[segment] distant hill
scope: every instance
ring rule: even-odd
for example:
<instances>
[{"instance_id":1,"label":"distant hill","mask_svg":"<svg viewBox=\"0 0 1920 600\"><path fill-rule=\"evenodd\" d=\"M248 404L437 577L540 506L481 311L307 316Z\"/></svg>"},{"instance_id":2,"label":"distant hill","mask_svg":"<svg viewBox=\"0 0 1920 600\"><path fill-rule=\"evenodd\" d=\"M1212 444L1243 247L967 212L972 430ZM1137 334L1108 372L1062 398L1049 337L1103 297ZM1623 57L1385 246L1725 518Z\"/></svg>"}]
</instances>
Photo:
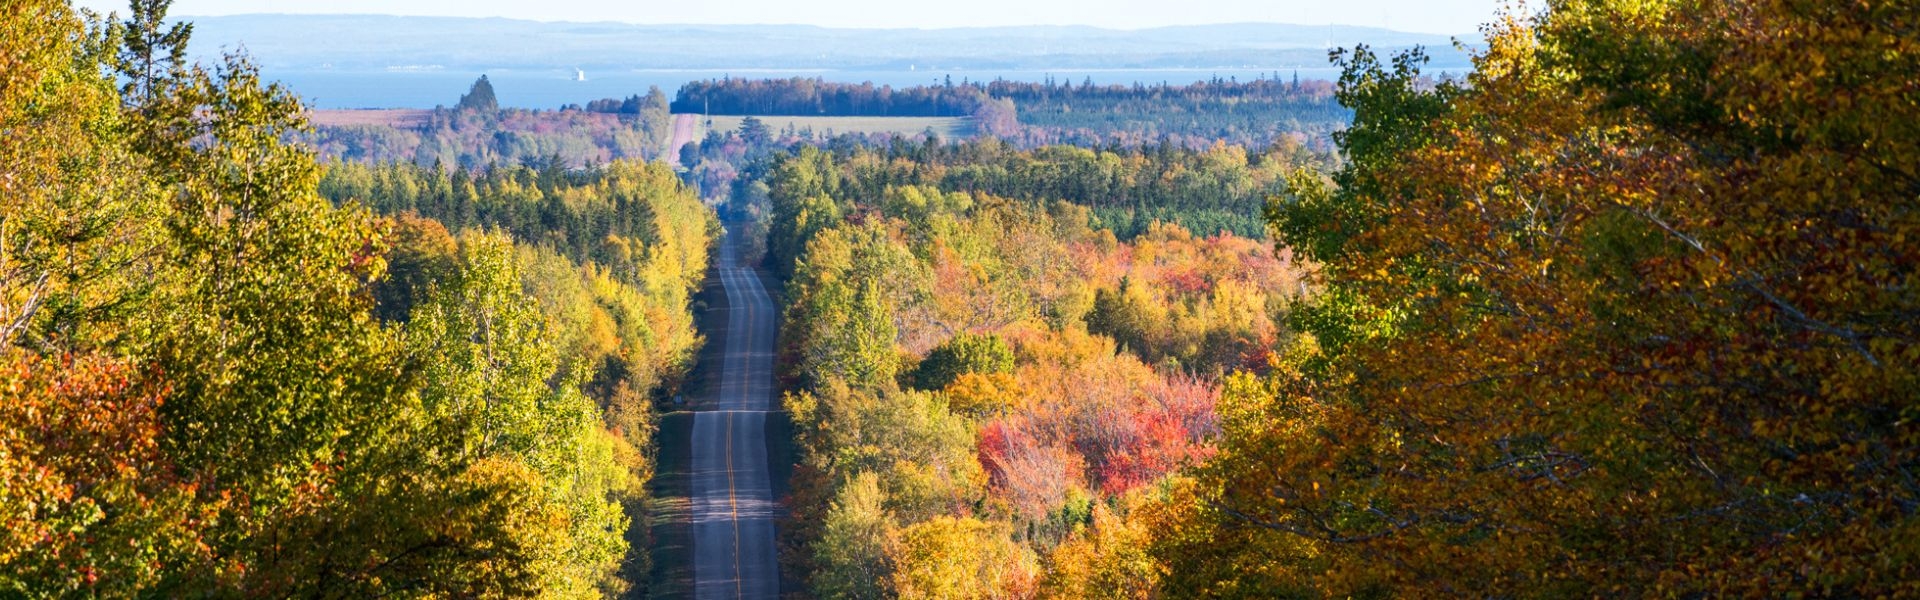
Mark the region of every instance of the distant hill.
<instances>
[{"instance_id":1,"label":"distant hill","mask_svg":"<svg viewBox=\"0 0 1920 600\"><path fill-rule=\"evenodd\" d=\"M501 19L351 15L244 15L217 17L183 17L194 22L195 47L206 51L243 46L270 70L357 70L431 68L451 70L581 68L589 71L623 69L881 69L932 68L997 69L1282 68L1325 65L1326 47L1365 43L1380 48L1429 47L1437 68L1462 68L1467 62L1448 37L1360 27L1271 24L1233 24L1130 30L1051 26L939 29L841 29L788 25L640 25L617 23L556 23Z\"/></svg>"}]
</instances>

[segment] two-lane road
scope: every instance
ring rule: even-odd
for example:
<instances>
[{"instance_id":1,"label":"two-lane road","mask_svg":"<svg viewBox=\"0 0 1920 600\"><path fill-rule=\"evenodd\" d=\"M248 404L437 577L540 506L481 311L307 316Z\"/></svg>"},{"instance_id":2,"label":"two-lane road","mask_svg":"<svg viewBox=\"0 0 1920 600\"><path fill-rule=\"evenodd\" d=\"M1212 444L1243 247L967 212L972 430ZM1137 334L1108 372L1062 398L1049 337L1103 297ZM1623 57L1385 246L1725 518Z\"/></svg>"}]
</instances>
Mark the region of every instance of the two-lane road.
<instances>
[{"instance_id":1,"label":"two-lane road","mask_svg":"<svg viewBox=\"0 0 1920 600\"><path fill-rule=\"evenodd\" d=\"M714 268L727 297L727 324L723 339L709 341L723 344L719 383L712 398L707 398L694 420L691 478L695 597L699 599L777 598L780 587L775 548L774 523L779 505L772 495L766 440L767 412L774 409L773 364L777 316L772 302L753 269L740 264L731 233L723 244Z\"/></svg>"},{"instance_id":2,"label":"two-lane road","mask_svg":"<svg viewBox=\"0 0 1920 600\"><path fill-rule=\"evenodd\" d=\"M681 164L681 151L683 147L694 140L694 135L698 128L698 115L692 114L674 114L672 118L673 123L671 136L666 157L669 165L678 168L688 166Z\"/></svg>"}]
</instances>

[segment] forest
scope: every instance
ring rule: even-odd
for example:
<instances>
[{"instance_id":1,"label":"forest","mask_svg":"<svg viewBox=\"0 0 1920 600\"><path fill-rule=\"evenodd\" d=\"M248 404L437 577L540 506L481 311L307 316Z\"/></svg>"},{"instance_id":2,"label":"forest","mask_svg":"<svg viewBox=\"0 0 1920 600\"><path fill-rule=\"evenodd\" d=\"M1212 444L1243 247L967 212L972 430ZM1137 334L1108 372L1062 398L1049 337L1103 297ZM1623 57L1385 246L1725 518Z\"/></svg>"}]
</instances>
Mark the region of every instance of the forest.
<instances>
[{"instance_id":1,"label":"forest","mask_svg":"<svg viewBox=\"0 0 1920 600\"><path fill-rule=\"evenodd\" d=\"M757 79L735 78L689 82L679 89L671 106L673 112L684 113L730 115L790 115L955 117L972 115L984 99L978 85L916 86L897 90L885 85L828 82L818 78L793 77L788 79Z\"/></svg>"},{"instance_id":2,"label":"forest","mask_svg":"<svg viewBox=\"0 0 1920 600\"><path fill-rule=\"evenodd\" d=\"M169 19L167 0L137 0L126 17L77 12L61 0L27 0L0 15L0 508L0 597L680 597L653 558L693 552L652 538L665 474L692 480L666 411L721 333L711 321L748 314L708 273L765 283L777 308L777 406L766 445L776 465L778 588L786 598L1920 597L1920 30L1920 12L1897 0L1558 0L1497 15L1464 78L1430 77L1424 50L1330 49L1338 81L1210 80L1187 85L971 82L901 89L809 79L708 81L551 111L500 110L485 79L419 128L313 129L299 99L238 52L212 65L185 61L192 24ZM678 173L654 153L687 101L703 112L971 116L983 124L974 139L775 131L754 120L686 146ZM724 495L734 494L733 420L727 420Z\"/></svg>"},{"instance_id":3,"label":"forest","mask_svg":"<svg viewBox=\"0 0 1920 600\"><path fill-rule=\"evenodd\" d=\"M556 161L575 167L621 160L645 161L664 157L672 128L666 95L657 89L623 99L603 99L551 110L503 109L498 106L491 83L483 76L454 106L431 109L419 123L347 124L315 127L292 134L294 141L314 147L323 160L357 162L410 162L425 167L476 170L498 165L515 166Z\"/></svg>"},{"instance_id":4,"label":"forest","mask_svg":"<svg viewBox=\"0 0 1920 600\"><path fill-rule=\"evenodd\" d=\"M83 19L61 2L33 2L0 15L1 184L0 323L0 594L10 597L195 596L242 597L514 596L595 597L628 593L646 573L643 507L652 461L653 397L683 375L703 338L693 328L688 296L702 277L717 224L693 192L663 165L620 161L590 172L507 168L477 173L319 163L313 150L285 141L304 127L301 103L238 54L213 67L181 62L191 26L167 23L165 3L140 3L126 20Z\"/></svg>"},{"instance_id":5,"label":"forest","mask_svg":"<svg viewBox=\"0 0 1920 600\"><path fill-rule=\"evenodd\" d=\"M1296 144L1282 143L1257 152L1221 143L1198 151L1165 144L1141 148L1110 147L1094 149L1059 144L1023 151L994 137L943 143L939 140L867 139L841 135L823 149L793 136L750 145L742 136L713 136L686 151L683 164L692 165L691 176L713 195L726 194L740 207L765 211L777 180L767 176L797 155L813 157L828 188L846 198L879 199L889 187L927 186L948 192L977 193L1028 201L1059 200L1088 208L1097 225L1126 240L1146 232L1155 222L1175 223L1202 236L1225 232L1256 239L1265 236L1266 225L1260 214L1268 196L1282 191L1286 175L1300 168L1323 168L1332 160ZM792 259L800 248L787 249L784 259Z\"/></svg>"},{"instance_id":6,"label":"forest","mask_svg":"<svg viewBox=\"0 0 1920 600\"><path fill-rule=\"evenodd\" d=\"M792 569L806 573L818 597L1025 597L1083 586L1064 566L1088 544L1085 534L1148 497L1162 479L1209 456L1220 422L1216 409L1223 372L1266 372L1282 329L1275 317L1305 293L1303 265L1251 238L1195 235L1177 225L1158 225L1122 243L1083 206L1059 201L1031 201L917 185L890 186L868 197L835 173L826 154L805 150L769 170L772 270L791 272L781 350L793 391L784 400L795 424L801 461L793 478L792 525L782 530ZM875 197L872 203L838 199Z\"/></svg>"},{"instance_id":7,"label":"forest","mask_svg":"<svg viewBox=\"0 0 1920 600\"><path fill-rule=\"evenodd\" d=\"M1246 82L1216 78L1179 84L1137 82L1131 85L1094 85L1091 81L965 82L895 89L890 86L828 82L818 78L760 79L727 79L690 82L681 88L671 106L674 113L741 115L906 116L972 117L982 131L1024 148L1067 143L1093 147L1113 145L1136 147L1156 144L1203 148L1219 143L1259 148L1287 140L1328 151L1331 133L1345 126L1352 113L1334 99L1332 84L1322 81L1284 80L1277 73Z\"/></svg>"},{"instance_id":8,"label":"forest","mask_svg":"<svg viewBox=\"0 0 1920 600\"><path fill-rule=\"evenodd\" d=\"M1337 100L1355 113L1336 139L1341 160L1287 169L1263 208L1273 254L1157 223L1123 241L1081 205L910 174L942 172L939 151L898 152L886 160L803 149L743 178L765 206L769 269L790 277L783 349L800 454L784 551L815 597L1271 597L1579 595L1898 596L1917 593L1920 350L1915 283L1920 105L1907 74L1920 64L1916 14L1893 3L1557 3L1540 16L1512 15L1487 27L1490 45L1464 82L1424 78L1418 51L1382 58L1363 47L1341 52Z\"/></svg>"}]
</instances>

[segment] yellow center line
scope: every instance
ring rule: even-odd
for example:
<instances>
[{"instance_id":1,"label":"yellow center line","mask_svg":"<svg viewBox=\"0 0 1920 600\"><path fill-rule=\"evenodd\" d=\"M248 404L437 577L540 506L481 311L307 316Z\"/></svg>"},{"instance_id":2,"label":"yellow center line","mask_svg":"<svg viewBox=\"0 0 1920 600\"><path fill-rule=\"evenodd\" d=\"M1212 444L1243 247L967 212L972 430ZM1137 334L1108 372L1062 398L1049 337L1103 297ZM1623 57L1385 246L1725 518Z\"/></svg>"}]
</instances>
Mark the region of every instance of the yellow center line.
<instances>
[{"instance_id":1,"label":"yellow center line","mask_svg":"<svg viewBox=\"0 0 1920 600\"><path fill-rule=\"evenodd\" d=\"M734 527L734 545L733 560L735 569L736 591L736 598L744 598L743 582L741 574L741 560L740 527L734 478L734 468L732 456L733 413L722 413L727 422L726 437L726 462L729 486L729 497L730 509Z\"/></svg>"},{"instance_id":2,"label":"yellow center line","mask_svg":"<svg viewBox=\"0 0 1920 600\"><path fill-rule=\"evenodd\" d=\"M759 315L751 287L758 281L748 281L749 271L736 267L721 267L722 285L728 290L729 312L728 367L732 367L736 359L739 366L733 377L723 380L719 411L726 420L725 445L725 466L727 474L730 512L734 529L733 561L735 570L736 598L744 598L744 589L741 524L738 508L736 477L732 444L734 424L733 417L744 412L746 398L752 394L747 384L754 369L749 347L756 341L753 332Z\"/></svg>"}]
</instances>

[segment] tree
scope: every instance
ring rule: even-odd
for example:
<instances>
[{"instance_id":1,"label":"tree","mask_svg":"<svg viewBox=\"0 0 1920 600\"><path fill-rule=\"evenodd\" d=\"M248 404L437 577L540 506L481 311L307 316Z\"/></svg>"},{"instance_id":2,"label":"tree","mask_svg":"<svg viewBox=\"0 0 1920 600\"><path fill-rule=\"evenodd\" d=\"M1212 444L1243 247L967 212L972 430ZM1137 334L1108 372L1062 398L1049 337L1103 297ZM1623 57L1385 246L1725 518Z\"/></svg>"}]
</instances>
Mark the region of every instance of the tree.
<instances>
[{"instance_id":1,"label":"tree","mask_svg":"<svg viewBox=\"0 0 1920 600\"><path fill-rule=\"evenodd\" d=\"M1151 529L1145 519L1129 519L1103 504L1096 504L1092 510L1092 523L1049 555L1050 568L1042 586L1042 597L1063 599L1076 598L1151 598L1160 583L1164 566L1149 554L1151 543L1159 533Z\"/></svg>"},{"instance_id":2,"label":"tree","mask_svg":"<svg viewBox=\"0 0 1920 600\"><path fill-rule=\"evenodd\" d=\"M186 44L194 26L189 22L176 22L169 25L166 21L172 0L130 0L128 20L115 23L121 32L118 72L127 80L120 93L127 102L148 105L154 103L156 92L184 75L186 70Z\"/></svg>"},{"instance_id":3,"label":"tree","mask_svg":"<svg viewBox=\"0 0 1920 600\"><path fill-rule=\"evenodd\" d=\"M499 106L494 89L487 76L482 74L472 85L468 93L463 94L456 105L456 109L466 111L473 111L485 114L491 114L499 112Z\"/></svg>"},{"instance_id":4,"label":"tree","mask_svg":"<svg viewBox=\"0 0 1920 600\"><path fill-rule=\"evenodd\" d=\"M930 391L944 389L962 375L971 374L1001 374L1013 372L1014 362L1012 351L1004 341L996 336L963 333L953 337L933 350L920 362L915 373L916 386Z\"/></svg>"},{"instance_id":5,"label":"tree","mask_svg":"<svg viewBox=\"0 0 1920 600\"><path fill-rule=\"evenodd\" d=\"M113 83L99 68L114 39L88 39L70 9L57 3L36 2L8 8L0 23L0 129L10 131L8 143L0 144L0 346L23 346L49 352L93 348L115 342L127 333L119 324L151 289L152 281L125 275L151 268L151 250L163 240L160 219L165 207L159 188L140 180L141 170Z\"/></svg>"},{"instance_id":6,"label":"tree","mask_svg":"<svg viewBox=\"0 0 1920 600\"><path fill-rule=\"evenodd\" d=\"M388 224L391 248L388 254L388 275L374 285L375 315L387 322L404 322L408 320L416 303L427 299L435 282L448 281L457 271L457 247L454 238L439 221L412 215L400 215Z\"/></svg>"},{"instance_id":7,"label":"tree","mask_svg":"<svg viewBox=\"0 0 1920 600\"><path fill-rule=\"evenodd\" d=\"M739 127L741 138L746 141L749 147L761 147L771 142L774 135L772 130L762 120L752 116L748 116L743 119Z\"/></svg>"},{"instance_id":8,"label":"tree","mask_svg":"<svg viewBox=\"0 0 1920 600\"><path fill-rule=\"evenodd\" d=\"M615 571L624 552L622 537L628 523L616 500L629 490L629 470L616 461L616 443L605 429L599 409L577 389L577 378L561 378L559 352L551 345L549 324L522 288L519 262L508 237L494 233L468 235L461 240L459 276L441 286L427 303L417 306L406 330L408 350L424 381L420 399L423 409L449 443L455 465L470 465L488 459L523 465L536 479L540 491L563 512L557 523L566 534L553 539L557 546L532 551L564 556L538 577L541 588L568 595L589 594Z\"/></svg>"},{"instance_id":9,"label":"tree","mask_svg":"<svg viewBox=\"0 0 1920 600\"><path fill-rule=\"evenodd\" d=\"M896 347L899 333L898 310L923 292L925 276L911 256L876 226L851 226L826 230L809 243L805 263L799 266L793 283L787 319L791 326L782 330L791 351L798 354L804 374L817 385L832 379L865 388L892 387L901 365Z\"/></svg>"},{"instance_id":10,"label":"tree","mask_svg":"<svg viewBox=\"0 0 1920 600\"><path fill-rule=\"evenodd\" d=\"M133 25L85 28L61 2L28 2L0 15L0 129L17 130L0 152L0 464L0 594L372 597L391 595L596 595L619 588L608 576L620 557L623 522L614 498L628 490L629 471L595 407L574 379L559 377L553 348L543 344L545 315L531 311L503 237L453 255L443 228L418 219L401 221L403 281L385 282L390 225L349 201L337 206L318 194L319 168L310 152L285 140L306 126L298 99L267 83L245 57L229 56L210 68L169 64L169 76L140 82L143 99L122 98L107 77L128 42L114 32L147 27L145 56L178 56L185 29L156 35L165 3L139 5ZM691 199L683 207L662 202L651 225L660 255L644 270L661 298L684 298L688 270L704 266L706 224ZM375 319L376 299L386 304L399 327ZM423 194L416 189L396 194L415 204Z\"/></svg>"},{"instance_id":11,"label":"tree","mask_svg":"<svg viewBox=\"0 0 1920 600\"><path fill-rule=\"evenodd\" d=\"M844 211L834 197L839 191L839 174L830 155L808 145L791 158L777 161L770 179L773 183L768 195L771 203L772 223L768 242L767 265L777 276L790 279L794 271L794 262L804 253L811 238L819 232L839 224Z\"/></svg>"},{"instance_id":12,"label":"tree","mask_svg":"<svg viewBox=\"0 0 1920 600\"><path fill-rule=\"evenodd\" d=\"M129 596L154 587L177 568L206 568L209 558L203 536L212 505L195 501L196 480L168 460L160 446L163 429L157 410L166 395L166 383L148 378L123 361L95 355L40 358L9 348L0 364L0 446L0 591L20 596Z\"/></svg>"},{"instance_id":13,"label":"tree","mask_svg":"<svg viewBox=\"0 0 1920 600\"><path fill-rule=\"evenodd\" d=\"M994 530L991 525L976 519L942 516L907 527L900 535L893 584L901 598L979 599L1021 595L1031 589L1035 573L1024 550Z\"/></svg>"},{"instance_id":14,"label":"tree","mask_svg":"<svg viewBox=\"0 0 1920 600\"><path fill-rule=\"evenodd\" d=\"M822 597L875 600L891 597L892 547L898 534L893 518L885 509L886 499L877 479L872 473L859 473L841 487L824 519L821 536L813 543L813 554L818 565L810 579L815 593Z\"/></svg>"},{"instance_id":15,"label":"tree","mask_svg":"<svg viewBox=\"0 0 1920 600\"><path fill-rule=\"evenodd\" d=\"M1907 285L1920 261L1900 241L1920 233L1920 222L1893 207L1912 200L1919 120L1910 85L1916 15L1894 2L1563 2L1537 17L1509 17L1488 28L1489 47L1464 87L1426 86L1408 56L1387 70L1363 52L1349 58L1341 95L1356 111L1337 188L1303 177L1270 213L1282 242L1322 265L1329 290L1299 321L1313 335L1292 350L1271 382L1232 386L1223 407L1227 445L1200 478L1209 517L1239 538L1240 573L1280 564L1273 588L1307 583L1325 595L1432 591L1461 595L1627 591L1679 595L1897 595L1913 592L1917 493L1909 481L1919 451L1911 415L1920 299ZM1173 572L1223 572L1176 555ZM1197 591L1227 586L1227 581L1184 581Z\"/></svg>"}]
</instances>

